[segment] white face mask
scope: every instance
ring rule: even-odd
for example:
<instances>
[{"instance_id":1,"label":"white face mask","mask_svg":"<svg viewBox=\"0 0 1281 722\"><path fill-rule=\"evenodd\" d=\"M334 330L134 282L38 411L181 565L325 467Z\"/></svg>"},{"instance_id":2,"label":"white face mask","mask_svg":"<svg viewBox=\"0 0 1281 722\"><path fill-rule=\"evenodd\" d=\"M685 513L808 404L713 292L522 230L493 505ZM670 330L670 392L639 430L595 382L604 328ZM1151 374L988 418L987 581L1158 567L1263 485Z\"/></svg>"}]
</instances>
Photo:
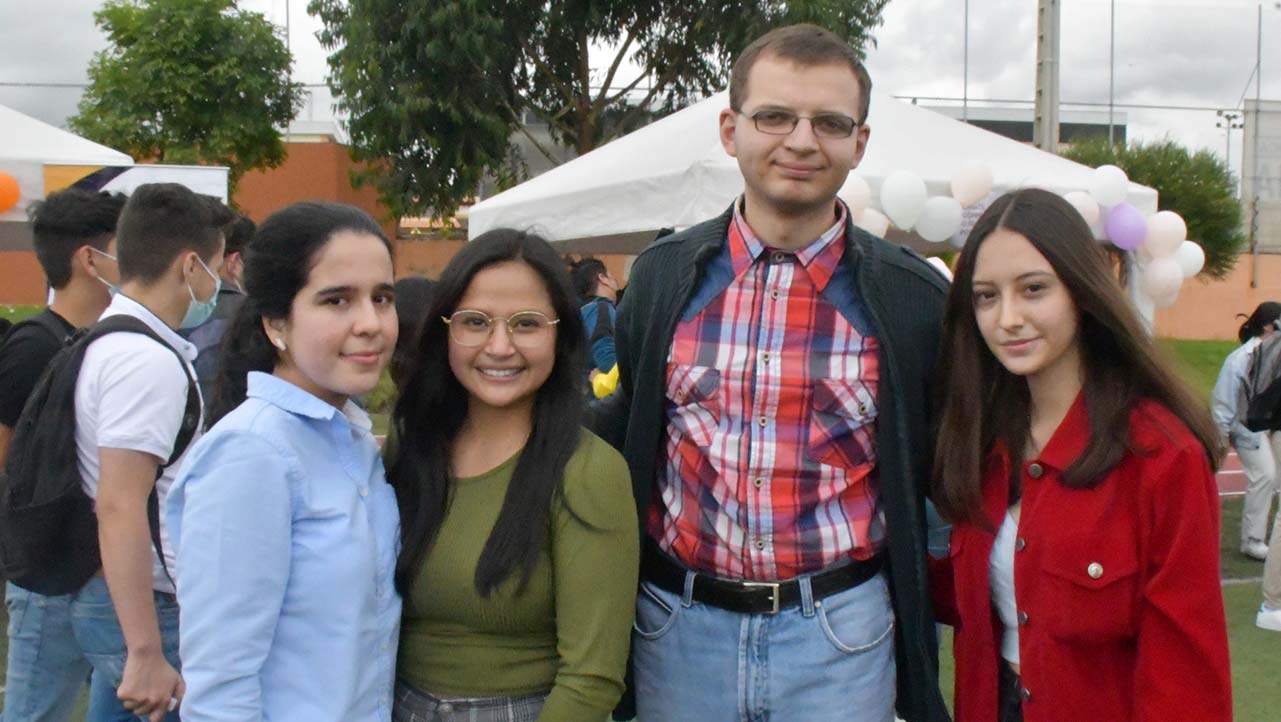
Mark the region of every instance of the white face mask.
<instances>
[{"instance_id":1,"label":"white face mask","mask_svg":"<svg viewBox=\"0 0 1281 722\"><path fill-rule=\"evenodd\" d=\"M97 279L107 287L110 295L112 297L116 296L120 290L118 286L97 275ZM116 256L97 249L90 247L91 251L111 260L118 264L118 260Z\"/></svg>"}]
</instances>

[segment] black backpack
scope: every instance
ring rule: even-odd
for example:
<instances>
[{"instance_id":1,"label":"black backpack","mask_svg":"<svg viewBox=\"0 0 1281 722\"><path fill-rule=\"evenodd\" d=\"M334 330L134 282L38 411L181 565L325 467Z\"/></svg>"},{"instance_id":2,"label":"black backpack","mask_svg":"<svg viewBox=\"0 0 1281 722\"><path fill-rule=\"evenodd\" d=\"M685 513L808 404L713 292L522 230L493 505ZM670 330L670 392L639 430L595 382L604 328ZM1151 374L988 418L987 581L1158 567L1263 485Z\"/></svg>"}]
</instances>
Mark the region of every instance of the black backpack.
<instances>
[{"instance_id":1,"label":"black backpack","mask_svg":"<svg viewBox=\"0 0 1281 722\"><path fill-rule=\"evenodd\" d=\"M2 345L15 335L19 329L30 326L39 328L45 331L56 341L58 345L62 345L69 337L65 327L53 316L51 312L46 309L18 323L11 323L6 320L2 322L8 326L0 330L0 349L4 349Z\"/></svg>"},{"instance_id":2,"label":"black backpack","mask_svg":"<svg viewBox=\"0 0 1281 722\"><path fill-rule=\"evenodd\" d=\"M94 340L111 333L128 332L146 335L174 353L189 380L184 415L171 457L157 469L157 478L184 452L194 436L201 417L201 399L185 360L140 319L114 315L74 334L51 361L27 401L15 427L4 470L0 474L0 569L8 580L25 589L44 595L70 594L83 586L101 567L97 521L92 499L84 492L76 452L75 389L85 352ZM158 494L153 487L147 510L152 542L164 565L160 536Z\"/></svg>"},{"instance_id":3,"label":"black backpack","mask_svg":"<svg viewBox=\"0 0 1281 722\"><path fill-rule=\"evenodd\" d=\"M1272 334L1261 342L1252 352L1246 378L1239 403L1240 414L1244 425L1252 431L1272 431L1281 430L1281 322L1274 322Z\"/></svg>"}]
</instances>

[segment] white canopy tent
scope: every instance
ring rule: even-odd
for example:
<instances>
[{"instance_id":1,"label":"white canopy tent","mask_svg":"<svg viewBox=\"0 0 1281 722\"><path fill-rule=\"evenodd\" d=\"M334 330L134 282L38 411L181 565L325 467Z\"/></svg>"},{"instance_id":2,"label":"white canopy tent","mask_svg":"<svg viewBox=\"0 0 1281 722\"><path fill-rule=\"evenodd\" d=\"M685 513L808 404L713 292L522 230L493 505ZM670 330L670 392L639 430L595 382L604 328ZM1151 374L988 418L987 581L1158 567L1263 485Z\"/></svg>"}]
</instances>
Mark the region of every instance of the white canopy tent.
<instances>
[{"instance_id":1,"label":"white canopy tent","mask_svg":"<svg viewBox=\"0 0 1281 722\"><path fill-rule=\"evenodd\" d=\"M473 206L469 213L469 237L497 227L530 228L555 241L684 228L721 213L744 188L736 160L725 153L718 139L718 114L728 106L727 93L721 92ZM930 196L949 195L951 178L959 169L979 163L993 170L995 192L1033 185L1061 193L1088 189L1093 169L886 95L874 93L868 122L871 132L867 153L856 171L872 188L871 207L879 207L879 187L884 178L897 171L913 172L926 182ZM1157 211L1157 193L1151 188L1131 183L1127 200L1145 215Z\"/></svg>"}]
</instances>

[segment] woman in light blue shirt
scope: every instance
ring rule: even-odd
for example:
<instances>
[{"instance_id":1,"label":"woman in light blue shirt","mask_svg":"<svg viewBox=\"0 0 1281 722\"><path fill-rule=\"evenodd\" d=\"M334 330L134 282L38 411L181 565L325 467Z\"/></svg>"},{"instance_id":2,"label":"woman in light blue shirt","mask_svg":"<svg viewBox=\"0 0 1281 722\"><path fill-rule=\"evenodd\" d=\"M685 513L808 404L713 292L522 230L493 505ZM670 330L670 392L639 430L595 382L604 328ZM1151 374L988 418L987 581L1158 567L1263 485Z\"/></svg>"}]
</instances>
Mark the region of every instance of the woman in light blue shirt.
<instances>
[{"instance_id":1,"label":"woman in light blue shirt","mask_svg":"<svg viewBox=\"0 0 1281 722\"><path fill-rule=\"evenodd\" d=\"M1241 526L1241 553L1262 562L1267 556L1267 531L1272 499L1277 490L1277 457L1281 455L1281 434L1251 431L1244 426L1241 416L1240 399L1247 376L1252 353L1262 340L1274 332L1274 322L1281 318L1281 303L1265 302L1260 304L1241 326L1237 334L1242 345L1227 355L1216 381L1212 395L1212 412L1215 422L1237 452L1247 479Z\"/></svg>"},{"instance_id":2,"label":"woman in light blue shirt","mask_svg":"<svg viewBox=\"0 0 1281 722\"><path fill-rule=\"evenodd\" d=\"M189 454L168 498L168 522L176 549L182 671L186 687L180 715L188 722L271 720L275 722L388 722L390 716L401 602L393 585L400 521L368 417L350 398L373 390L398 338L390 245L373 219L354 207L324 203L298 203L275 213L262 224L246 252L244 284L248 295L229 330L210 415L216 422Z\"/></svg>"}]
</instances>

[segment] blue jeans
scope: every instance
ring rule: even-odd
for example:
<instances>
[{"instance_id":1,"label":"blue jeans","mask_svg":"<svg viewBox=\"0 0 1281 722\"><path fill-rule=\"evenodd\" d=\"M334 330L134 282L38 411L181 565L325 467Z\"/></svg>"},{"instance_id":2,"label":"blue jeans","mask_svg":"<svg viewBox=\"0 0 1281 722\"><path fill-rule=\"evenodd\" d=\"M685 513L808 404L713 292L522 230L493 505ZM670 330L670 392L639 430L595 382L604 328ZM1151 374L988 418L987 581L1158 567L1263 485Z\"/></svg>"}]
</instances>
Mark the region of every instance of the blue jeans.
<instances>
[{"instance_id":1,"label":"blue jeans","mask_svg":"<svg viewBox=\"0 0 1281 722\"><path fill-rule=\"evenodd\" d=\"M894 618L883 573L858 586L815 602L807 576L800 577L802 604L774 615L747 615L692 602L692 575L687 577L684 595L672 594L644 581L641 585L633 638L633 657L638 721L643 722L761 722L803 719L807 722L892 722L894 718L895 689Z\"/></svg>"},{"instance_id":2,"label":"blue jeans","mask_svg":"<svg viewBox=\"0 0 1281 722\"><path fill-rule=\"evenodd\" d=\"M103 578L97 575L73 595L45 596L8 584L6 599L9 616L9 651L3 722L63 722L69 717L80 687L93 669L87 722L136 722L139 718L124 708L114 694L122 679L126 652L125 642ZM178 610L172 595L156 593L155 602L165 657L178 668ZM179 722L176 711L166 717L167 722Z\"/></svg>"}]
</instances>

